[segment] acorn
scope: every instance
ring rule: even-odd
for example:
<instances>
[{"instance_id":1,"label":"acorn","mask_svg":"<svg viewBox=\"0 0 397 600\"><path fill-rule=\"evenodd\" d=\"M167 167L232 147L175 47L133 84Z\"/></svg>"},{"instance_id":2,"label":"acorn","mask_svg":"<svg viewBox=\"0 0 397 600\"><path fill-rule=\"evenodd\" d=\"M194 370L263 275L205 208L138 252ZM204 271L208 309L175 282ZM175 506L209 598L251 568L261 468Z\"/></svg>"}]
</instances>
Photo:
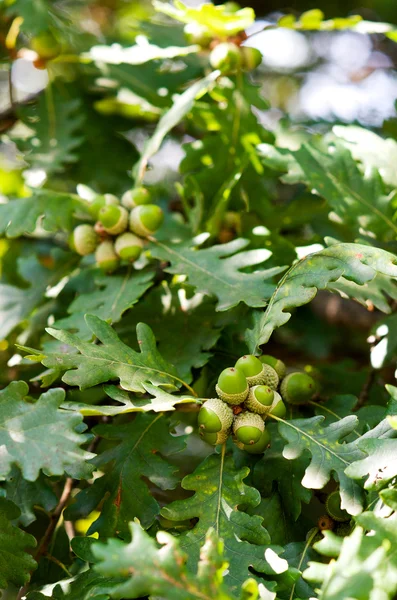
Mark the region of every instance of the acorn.
<instances>
[{"instance_id":1,"label":"acorn","mask_svg":"<svg viewBox=\"0 0 397 600\"><path fill-rule=\"evenodd\" d=\"M268 413L273 402L274 398L274 391L268 386L262 385L258 385L250 388L249 392L248 397L245 401L245 405L251 412L259 414L264 414Z\"/></svg>"},{"instance_id":2,"label":"acorn","mask_svg":"<svg viewBox=\"0 0 397 600\"><path fill-rule=\"evenodd\" d=\"M132 209L130 216L129 226L131 231L143 237L149 236L155 233L163 223L164 217L162 209L156 205L152 204L148 204L144 205L139 205Z\"/></svg>"},{"instance_id":3,"label":"acorn","mask_svg":"<svg viewBox=\"0 0 397 600\"><path fill-rule=\"evenodd\" d=\"M214 69L218 69L223 73L227 74L235 72L239 68L241 67L242 57L239 47L232 43L228 42L224 42L215 46L211 53L209 58L210 64Z\"/></svg>"},{"instance_id":4,"label":"acorn","mask_svg":"<svg viewBox=\"0 0 397 600\"><path fill-rule=\"evenodd\" d=\"M219 397L225 402L232 405L239 405L246 399L249 391L249 387L245 375L240 369L233 367L222 370L216 385L216 391Z\"/></svg>"},{"instance_id":5,"label":"acorn","mask_svg":"<svg viewBox=\"0 0 397 600\"><path fill-rule=\"evenodd\" d=\"M259 441L265 428L263 420L260 415L246 411L236 416L233 423L233 432L237 439L237 440L246 445L252 445Z\"/></svg>"},{"instance_id":6,"label":"acorn","mask_svg":"<svg viewBox=\"0 0 397 600\"><path fill-rule=\"evenodd\" d=\"M251 454L262 454L267 448L270 442L270 436L269 432L265 428L257 442L253 444L244 444L238 440L234 440L237 447Z\"/></svg>"},{"instance_id":7,"label":"acorn","mask_svg":"<svg viewBox=\"0 0 397 600\"><path fill-rule=\"evenodd\" d=\"M73 232L70 238L70 245L72 249L80 255L83 256L93 253L96 249L98 245L98 237L95 231L93 226L86 224L81 224L76 227Z\"/></svg>"},{"instance_id":8,"label":"acorn","mask_svg":"<svg viewBox=\"0 0 397 600\"><path fill-rule=\"evenodd\" d=\"M266 364L272 367L276 372L278 376L280 381L285 377L286 373L286 366L284 362L270 355L263 355L259 357L259 359L263 364Z\"/></svg>"},{"instance_id":9,"label":"acorn","mask_svg":"<svg viewBox=\"0 0 397 600\"><path fill-rule=\"evenodd\" d=\"M328 514L334 521L343 522L349 521L351 518L347 511L341 508L341 499L339 491L335 490L328 495L326 501L326 510Z\"/></svg>"},{"instance_id":10,"label":"acorn","mask_svg":"<svg viewBox=\"0 0 397 600\"><path fill-rule=\"evenodd\" d=\"M107 233L114 235L124 232L127 228L128 224L128 211L124 207L120 206L109 205L105 205L99 210L98 217L104 228Z\"/></svg>"},{"instance_id":11,"label":"acorn","mask_svg":"<svg viewBox=\"0 0 397 600\"><path fill-rule=\"evenodd\" d=\"M96 260L97 264L100 268L106 272L112 272L118 267L119 263L119 259L115 251L114 246L110 240L101 242L97 248L95 255Z\"/></svg>"},{"instance_id":12,"label":"acorn","mask_svg":"<svg viewBox=\"0 0 397 600\"><path fill-rule=\"evenodd\" d=\"M119 201L117 197L111 194L106 194L104 195L100 195L96 196L94 200L88 204L88 209L93 218L98 219L99 212L101 208L108 205L112 205L116 206L119 205Z\"/></svg>"},{"instance_id":13,"label":"acorn","mask_svg":"<svg viewBox=\"0 0 397 600\"><path fill-rule=\"evenodd\" d=\"M272 415L279 418L284 418L287 412L286 406L285 405L280 395L276 392L274 392L274 399L272 405L269 410L267 414Z\"/></svg>"},{"instance_id":14,"label":"acorn","mask_svg":"<svg viewBox=\"0 0 397 600\"><path fill-rule=\"evenodd\" d=\"M116 253L121 259L126 260L133 262L138 259L141 254L143 246L143 240L132 233L126 232L116 238L114 247Z\"/></svg>"},{"instance_id":15,"label":"acorn","mask_svg":"<svg viewBox=\"0 0 397 600\"><path fill-rule=\"evenodd\" d=\"M244 355L237 361L235 366L243 371L247 379L249 386L262 385L267 385L273 389L277 389L279 380L276 372L269 365L265 365L256 357L252 355Z\"/></svg>"},{"instance_id":16,"label":"acorn","mask_svg":"<svg viewBox=\"0 0 397 600\"><path fill-rule=\"evenodd\" d=\"M241 46L240 49L242 61L242 68L246 71L251 71L258 67L262 62L262 53L256 48L251 47L247 46Z\"/></svg>"},{"instance_id":17,"label":"acorn","mask_svg":"<svg viewBox=\"0 0 397 600\"><path fill-rule=\"evenodd\" d=\"M145 205L151 203L151 193L147 188L143 187L139 187L126 191L121 198L121 203L126 209L130 210L139 205Z\"/></svg>"},{"instance_id":18,"label":"acorn","mask_svg":"<svg viewBox=\"0 0 397 600\"><path fill-rule=\"evenodd\" d=\"M202 431L200 431L200 436L202 440L211 445L215 446L219 444L223 444L227 439L230 433L230 429L226 429L228 430L222 430L218 432L212 433L205 433Z\"/></svg>"},{"instance_id":19,"label":"acorn","mask_svg":"<svg viewBox=\"0 0 397 600\"><path fill-rule=\"evenodd\" d=\"M33 37L30 43L30 46L33 51L35 51L40 58L46 60L50 60L56 58L60 54L61 50L61 46L54 36L50 31L44 31Z\"/></svg>"},{"instance_id":20,"label":"acorn","mask_svg":"<svg viewBox=\"0 0 397 600\"><path fill-rule=\"evenodd\" d=\"M353 529L353 526L350 520L349 522L337 523L335 530L336 535L343 537L350 535Z\"/></svg>"},{"instance_id":21,"label":"acorn","mask_svg":"<svg viewBox=\"0 0 397 600\"><path fill-rule=\"evenodd\" d=\"M198 424L201 430L205 433L216 433L223 430L229 430L232 424L234 415L232 409L220 399L216 398L212 398L207 400L203 406L200 409L198 416Z\"/></svg>"},{"instance_id":22,"label":"acorn","mask_svg":"<svg viewBox=\"0 0 397 600\"><path fill-rule=\"evenodd\" d=\"M185 38L188 44L202 46L200 47L205 48L209 46L212 40L212 36L206 27L197 22L192 22L186 24L184 28L184 32Z\"/></svg>"},{"instance_id":23,"label":"acorn","mask_svg":"<svg viewBox=\"0 0 397 600\"><path fill-rule=\"evenodd\" d=\"M305 373L299 372L295 372L287 375L283 380L281 384L280 392L284 400L291 404L307 404L312 398L316 391L316 383L310 376Z\"/></svg>"}]
</instances>

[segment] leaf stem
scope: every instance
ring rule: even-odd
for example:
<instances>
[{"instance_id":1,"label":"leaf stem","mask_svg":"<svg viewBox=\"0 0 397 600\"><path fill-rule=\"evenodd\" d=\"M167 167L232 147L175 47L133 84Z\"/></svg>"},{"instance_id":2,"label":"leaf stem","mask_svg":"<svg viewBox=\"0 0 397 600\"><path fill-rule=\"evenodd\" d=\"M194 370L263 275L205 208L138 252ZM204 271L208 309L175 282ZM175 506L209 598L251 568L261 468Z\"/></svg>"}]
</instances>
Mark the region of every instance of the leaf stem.
<instances>
[{"instance_id":1,"label":"leaf stem","mask_svg":"<svg viewBox=\"0 0 397 600\"><path fill-rule=\"evenodd\" d=\"M308 539L302 553L297 569L300 571L303 562L306 554L312 542L319 531L319 528L315 527L313 532ZM293 600L296 584L298 582L294 582L291 592L289 600Z\"/></svg>"}]
</instances>

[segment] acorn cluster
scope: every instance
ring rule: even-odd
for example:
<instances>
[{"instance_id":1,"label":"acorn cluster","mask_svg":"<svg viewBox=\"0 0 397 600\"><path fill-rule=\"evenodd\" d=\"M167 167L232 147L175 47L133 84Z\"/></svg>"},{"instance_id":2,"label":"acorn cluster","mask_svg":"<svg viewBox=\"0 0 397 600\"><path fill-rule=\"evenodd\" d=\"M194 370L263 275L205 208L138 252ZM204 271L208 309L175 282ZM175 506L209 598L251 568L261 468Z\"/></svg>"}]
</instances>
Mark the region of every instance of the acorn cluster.
<instances>
[{"instance_id":1,"label":"acorn cluster","mask_svg":"<svg viewBox=\"0 0 397 600\"><path fill-rule=\"evenodd\" d=\"M199 431L203 440L212 445L223 444L233 432L233 441L241 449L253 454L263 453L270 443L270 436L265 427L265 421L270 416L282 419L286 414L285 401L292 404L304 404L312 398L316 391L316 384L310 376L302 372L294 372L286 375L286 366L282 361L269 355L264 355L259 358L252 355L243 355L234 366L223 370L218 379L216 386L217 398L207 399L199 411L198 418Z\"/></svg>"},{"instance_id":2,"label":"acorn cluster","mask_svg":"<svg viewBox=\"0 0 397 600\"><path fill-rule=\"evenodd\" d=\"M138 259L142 251L145 238L154 234L162 224L164 216L161 208L151 202L150 191L142 186L125 192L120 201L116 196L109 194L98 196L89 204L88 209L93 218L97 220L95 225L87 224L78 225L71 235L69 242L72 249L82 256L95 253L97 266L106 272L112 272L119 266L121 261L132 263Z\"/></svg>"}]
</instances>

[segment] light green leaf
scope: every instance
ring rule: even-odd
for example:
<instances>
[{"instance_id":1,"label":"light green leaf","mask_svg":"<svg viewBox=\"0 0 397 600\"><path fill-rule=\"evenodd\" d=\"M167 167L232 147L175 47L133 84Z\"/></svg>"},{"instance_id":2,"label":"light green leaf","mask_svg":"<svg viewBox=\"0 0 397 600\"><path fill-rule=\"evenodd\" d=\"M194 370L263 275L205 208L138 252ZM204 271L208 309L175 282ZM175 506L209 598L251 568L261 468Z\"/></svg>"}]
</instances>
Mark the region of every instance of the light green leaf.
<instances>
[{"instance_id":1,"label":"light green leaf","mask_svg":"<svg viewBox=\"0 0 397 600\"><path fill-rule=\"evenodd\" d=\"M179 482L178 469L167 462L167 457L181 451L185 445L185 437L170 435L168 422L163 415L138 414L134 420L128 423L96 426L93 433L113 443L109 449L104 451L92 461L96 468L106 474L101 477L96 478L93 484L80 492L76 498L76 502L70 505L65 514L67 519L74 520L88 515L104 500L100 517L91 526L87 534L99 531L101 535L107 537L116 533L122 537L128 536L128 522L137 517L144 528L151 527L161 508L142 479L144 477L161 489L166 490L174 489Z\"/></svg>"},{"instance_id":2,"label":"light green leaf","mask_svg":"<svg viewBox=\"0 0 397 600\"><path fill-rule=\"evenodd\" d=\"M113 380L119 380L122 388L130 391L145 392L144 383L175 388L178 383L183 383L176 375L173 366L167 363L156 349L156 341L150 328L141 322L137 327L137 336L141 352L137 352L123 344L110 325L93 315L86 315L86 322L88 327L101 344L89 343L83 341L76 335L60 330L48 328L48 333L61 342L77 349L81 354L65 354L49 353L45 355L37 351L32 351L37 355L44 366L66 372L62 379L66 384L77 386L83 389Z\"/></svg>"},{"instance_id":3,"label":"light green leaf","mask_svg":"<svg viewBox=\"0 0 397 600\"><path fill-rule=\"evenodd\" d=\"M42 265L35 254L28 257L21 257L17 260L19 273L29 286L22 288L6 284L0 284L0 339L6 338L11 331L23 321L31 316L32 312L45 301L45 295L47 288L54 286L76 265L78 258L75 254L67 253L57 249L52 255L52 259L48 267Z\"/></svg>"},{"instance_id":4,"label":"light green leaf","mask_svg":"<svg viewBox=\"0 0 397 600\"><path fill-rule=\"evenodd\" d=\"M21 512L18 521L25 527L37 519L34 511L35 507L42 507L48 514L57 504L58 500L47 479L40 473L36 481L27 481L23 476L20 470L14 466L8 474L4 483L4 489L7 499L13 502L17 505Z\"/></svg>"},{"instance_id":5,"label":"light green leaf","mask_svg":"<svg viewBox=\"0 0 397 600\"><path fill-rule=\"evenodd\" d=\"M93 551L99 561L94 568L103 575L124 577L124 582L117 586L112 595L115 598L138 598L149 595L171 600L232 600L223 583L223 575L227 565L223 557L224 545L212 528L203 538L204 542L194 567L194 574L188 571L185 564L186 556L182 550L178 539L163 531L157 533L157 542L150 537L135 523L130 523L132 541L128 544L116 539L110 539L106 545L94 544ZM249 595L252 600L256 600L258 589L252 581L251 585L254 593Z\"/></svg>"},{"instance_id":6,"label":"light green leaf","mask_svg":"<svg viewBox=\"0 0 397 600\"><path fill-rule=\"evenodd\" d=\"M154 44L149 43L147 39L140 36L136 44L128 47L123 47L119 44L112 44L111 46L103 45L98 45L92 46L88 52L82 54L83 61L87 60L98 61L105 64L121 64L140 65L148 61L164 59L171 59L198 52L201 47L196 45L179 47L175 46L160 47Z\"/></svg>"},{"instance_id":7,"label":"light green leaf","mask_svg":"<svg viewBox=\"0 0 397 600\"><path fill-rule=\"evenodd\" d=\"M174 0L173 5L154 0L153 4L156 10L165 14L183 23L197 23L203 26L213 35L217 37L228 37L234 35L252 25L255 20L255 14L252 8L244 8L237 10L230 10L227 5L223 5L215 6L214 4L207 2L194 7L187 6L179 0Z\"/></svg>"},{"instance_id":8,"label":"light green leaf","mask_svg":"<svg viewBox=\"0 0 397 600\"><path fill-rule=\"evenodd\" d=\"M262 263L269 255L268 250L252 250L240 252L250 242L240 238L225 244L217 245L202 249L191 248L191 244L187 243L172 244L158 241L154 241L151 246L151 253L156 258L170 262L170 266L165 269L168 273L186 275L189 284L193 286L197 291L218 298L217 310L222 311L229 309L243 302L249 306L255 307L264 306L276 287L267 281L285 269L285 267L277 267L265 270L259 270L252 273L243 272L242 269Z\"/></svg>"},{"instance_id":9,"label":"light green leaf","mask_svg":"<svg viewBox=\"0 0 397 600\"><path fill-rule=\"evenodd\" d=\"M78 411L84 416L113 416L137 412L149 412L147 411L159 412L174 411L176 405L187 403L193 403L197 402L197 398L185 395L181 396L175 396L155 386L145 383L142 385L152 398L135 398L129 393L114 386L105 386L105 390L108 396L121 404L115 405L101 405L97 406L90 404L71 402L64 402L61 407L67 410Z\"/></svg>"},{"instance_id":10,"label":"light green leaf","mask_svg":"<svg viewBox=\"0 0 397 600\"><path fill-rule=\"evenodd\" d=\"M59 230L70 231L73 225L73 216L79 208L83 207L82 203L76 196L69 194L56 192L44 190L35 190L30 197L16 199L4 204L0 204L0 234L4 234L10 238L20 237L26 233L34 233L40 218L40 224L47 232L55 232Z\"/></svg>"},{"instance_id":11,"label":"light green leaf","mask_svg":"<svg viewBox=\"0 0 397 600\"><path fill-rule=\"evenodd\" d=\"M359 448L367 454L367 457L351 464L346 470L346 475L351 478L360 480L365 478L364 488L370 490L378 490L385 487L387 483L397 476L397 439L361 439L357 444Z\"/></svg>"},{"instance_id":12,"label":"light green leaf","mask_svg":"<svg viewBox=\"0 0 397 600\"><path fill-rule=\"evenodd\" d=\"M240 504L247 508L257 506L260 501L260 492L242 483L250 471L247 467L237 470L231 457L225 457L223 452L219 455L211 455L200 464L194 472L183 479L182 487L187 490L196 492L193 496L182 500L178 500L163 508L161 514L166 518L173 521L179 521L198 518L198 522L189 530L180 534L179 538L181 547L188 555L188 566L191 570L198 560L201 542L208 528L213 527L225 544L225 556L230 565L225 579L233 594L250 574L249 567L258 573L272 576L276 573L271 563L280 574L288 569L287 563L278 558L274 550L269 548L270 538L267 532L261 525L262 518L258 516L251 516L239 509Z\"/></svg>"},{"instance_id":13,"label":"light green leaf","mask_svg":"<svg viewBox=\"0 0 397 600\"><path fill-rule=\"evenodd\" d=\"M71 413L58 408L65 396L64 389L54 389L42 394L36 402L28 402L25 398L28 393L28 386L24 381L10 383L7 388L0 392L0 446L2 450L0 458L0 478L5 478L11 470L12 465L16 465L20 468L24 478L28 481L35 481L38 477L41 469L46 475L62 475L65 471L75 478L88 478L93 470L85 461L94 456L79 447L91 437L77 432L76 428L82 425L82 417L77 413Z\"/></svg>"},{"instance_id":14,"label":"light green leaf","mask_svg":"<svg viewBox=\"0 0 397 600\"><path fill-rule=\"evenodd\" d=\"M212 84L218 78L220 71L214 71L202 79L194 83L174 101L172 106L161 118L154 133L148 142L138 163L134 168L136 171L138 182L143 179L149 160L153 155L157 153L165 137L185 116L191 109L197 97L204 95Z\"/></svg>"},{"instance_id":15,"label":"light green leaf","mask_svg":"<svg viewBox=\"0 0 397 600\"><path fill-rule=\"evenodd\" d=\"M275 329L285 324L291 317L290 309L306 304L311 301L317 293L318 289L324 289L341 277L362 286L372 281L378 273L387 278L397 278L397 258L392 254L381 249L359 244L337 243L332 242L331 246L316 253L310 254L292 266L280 281L264 313L258 311L254 312L254 328L247 331L246 339L251 352L257 352L259 346L266 343ZM359 297L363 300L365 293L364 288ZM372 296L374 288L369 288Z\"/></svg>"},{"instance_id":16,"label":"light green leaf","mask_svg":"<svg viewBox=\"0 0 397 600\"><path fill-rule=\"evenodd\" d=\"M15 526L12 522L19 517L20 512L16 505L9 501L0 497L0 588L7 588L9 583L18 586L22 586L28 582L30 578L30 571L36 568L37 564L35 560L25 550L36 546L36 541L34 537Z\"/></svg>"},{"instance_id":17,"label":"light green leaf","mask_svg":"<svg viewBox=\"0 0 397 600\"><path fill-rule=\"evenodd\" d=\"M84 315L88 313L94 315L111 324L120 321L123 313L137 303L140 297L151 287L155 273L146 271L128 271L121 275L114 274L108 275L95 270L86 272L86 278L92 278L96 290L92 292L79 294L73 302L68 307L69 316L54 322L55 329L67 329L79 334L82 340L88 340L92 339L92 333L85 322Z\"/></svg>"}]
</instances>

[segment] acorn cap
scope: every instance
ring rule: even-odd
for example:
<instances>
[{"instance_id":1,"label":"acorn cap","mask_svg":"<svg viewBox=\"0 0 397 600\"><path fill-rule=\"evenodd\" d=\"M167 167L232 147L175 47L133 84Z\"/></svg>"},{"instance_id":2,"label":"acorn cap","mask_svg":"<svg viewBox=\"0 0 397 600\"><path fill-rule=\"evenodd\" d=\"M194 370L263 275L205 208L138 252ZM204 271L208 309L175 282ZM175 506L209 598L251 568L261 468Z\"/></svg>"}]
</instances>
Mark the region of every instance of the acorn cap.
<instances>
[{"instance_id":1,"label":"acorn cap","mask_svg":"<svg viewBox=\"0 0 397 600\"><path fill-rule=\"evenodd\" d=\"M345 522L350 520L351 518L347 511L341 508L341 499L339 491L335 490L328 495L326 501L326 510L329 516L334 520L340 522Z\"/></svg>"},{"instance_id":2,"label":"acorn cap","mask_svg":"<svg viewBox=\"0 0 397 600\"><path fill-rule=\"evenodd\" d=\"M274 392L275 397L274 398L273 402L268 412L269 415L273 415L280 418L284 418L287 412L287 411L286 407L280 395L278 392Z\"/></svg>"},{"instance_id":3,"label":"acorn cap","mask_svg":"<svg viewBox=\"0 0 397 600\"><path fill-rule=\"evenodd\" d=\"M247 411L239 414L234 418L233 427L233 432L238 440L239 441L246 445L252 445L257 442L258 442L264 429L264 422L260 415L252 413Z\"/></svg>"},{"instance_id":4,"label":"acorn cap","mask_svg":"<svg viewBox=\"0 0 397 600\"><path fill-rule=\"evenodd\" d=\"M139 187L126 191L123 195L121 201L122 205L129 210L130 210L139 205L143 205L151 203L151 193L147 188L143 187Z\"/></svg>"},{"instance_id":5,"label":"acorn cap","mask_svg":"<svg viewBox=\"0 0 397 600\"><path fill-rule=\"evenodd\" d=\"M310 376L305 373L299 372L294 372L286 376L283 380L281 384L280 392L284 400L292 404L304 404L309 402L316 392L316 383Z\"/></svg>"},{"instance_id":6,"label":"acorn cap","mask_svg":"<svg viewBox=\"0 0 397 600\"><path fill-rule=\"evenodd\" d=\"M245 401L245 405L251 412L259 414L265 414L269 411L274 399L275 392L268 386L259 385L250 388L248 397Z\"/></svg>"},{"instance_id":7,"label":"acorn cap","mask_svg":"<svg viewBox=\"0 0 397 600\"><path fill-rule=\"evenodd\" d=\"M96 251L95 256L97 264L101 269L107 272L112 272L118 267L119 263L119 259L114 249L114 245L111 241L107 240L99 244Z\"/></svg>"},{"instance_id":8,"label":"acorn cap","mask_svg":"<svg viewBox=\"0 0 397 600\"><path fill-rule=\"evenodd\" d=\"M131 233L125 232L117 237L115 243L115 252L121 259L126 260L133 262L138 259L141 254L143 245L142 239Z\"/></svg>"},{"instance_id":9,"label":"acorn cap","mask_svg":"<svg viewBox=\"0 0 397 600\"><path fill-rule=\"evenodd\" d=\"M208 399L200 409L198 416L198 422L200 429L207 433L215 433L224 430L229 430L233 421L233 412L231 408L221 400L217 398Z\"/></svg>"},{"instance_id":10,"label":"acorn cap","mask_svg":"<svg viewBox=\"0 0 397 600\"><path fill-rule=\"evenodd\" d=\"M216 392L220 398L229 404L236 405L241 404L246 398L249 391L249 387L246 378L241 370L234 367L223 369L218 379L216 386Z\"/></svg>"},{"instance_id":11,"label":"acorn cap","mask_svg":"<svg viewBox=\"0 0 397 600\"><path fill-rule=\"evenodd\" d=\"M83 256L93 253L97 247L98 243L98 237L95 231L93 226L86 224L81 224L76 227L73 232L70 239L70 244L72 249L80 255Z\"/></svg>"},{"instance_id":12,"label":"acorn cap","mask_svg":"<svg viewBox=\"0 0 397 600\"><path fill-rule=\"evenodd\" d=\"M205 433L202 431L200 431L200 436L202 440L213 446L215 446L219 444L223 444L227 439L230 433L230 429L226 430L222 430L218 432L214 433Z\"/></svg>"},{"instance_id":13,"label":"acorn cap","mask_svg":"<svg viewBox=\"0 0 397 600\"><path fill-rule=\"evenodd\" d=\"M128 223L128 211L124 207L120 206L109 205L105 205L99 210L98 217L104 228L107 233L114 235L121 233L127 229Z\"/></svg>"},{"instance_id":14,"label":"acorn cap","mask_svg":"<svg viewBox=\"0 0 397 600\"><path fill-rule=\"evenodd\" d=\"M349 521L350 522L337 523L335 530L336 535L343 537L348 536L352 532L353 526L351 522Z\"/></svg>"},{"instance_id":15,"label":"acorn cap","mask_svg":"<svg viewBox=\"0 0 397 600\"><path fill-rule=\"evenodd\" d=\"M107 194L103 195L99 195L95 197L95 199L88 204L88 209L91 215L96 219L98 219L98 215L101 208L106 205L119 205L119 201L117 197L111 194Z\"/></svg>"},{"instance_id":16,"label":"acorn cap","mask_svg":"<svg viewBox=\"0 0 397 600\"><path fill-rule=\"evenodd\" d=\"M56 57L60 54L61 50L61 46L54 36L50 31L44 31L33 37L30 43L31 49L35 51L42 59L48 60L52 59Z\"/></svg>"},{"instance_id":17,"label":"acorn cap","mask_svg":"<svg viewBox=\"0 0 397 600\"><path fill-rule=\"evenodd\" d=\"M261 52L256 48L251 47L247 46L241 46L240 49L242 60L242 68L247 71L253 70L259 66L262 62L263 57Z\"/></svg>"},{"instance_id":18,"label":"acorn cap","mask_svg":"<svg viewBox=\"0 0 397 600\"><path fill-rule=\"evenodd\" d=\"M137 206L131 210L130 216L129 227L135 233L144 237L152 235L159 229L163 222L164 216L162 209L156 205L151 204Z\"/></svg>"},{"instance_id":19,"label":"acorn cap","mask_svg":"<svg viewBox=\"0 0 397 600\"><path fill-rule=\"evenodd\" d=\"M276 372L278 376L280 381L285 377L286 371L286 366L284 362L270 355L263 355L259 357L259 359L263 364L266 364L272 367Z\"/></svg>"},{"instance_id":20,"label":"acorn cap","mask_svg":"<svg viewBox=\"0 0 397 600\"><path fill-rule=\"evenodd\" d=\"M262 454L267 448L270 442L270 434L265 428L259 439L256 443L252 444L244 444L237 440L238 439L234 440L235 444L241 449L251 454Z\"/></svg>"},{"instance_id":21,"label":"acorn cap","mask_svg":"<svg viewBox=\"0 0 397 600\"><path fill-rule=\"evenodd\" d=\"M217 45L211 52L209 59L211 65L214 69L218 69L224 73L233 73L241 66L242 60L240 49L234 44L230 42L224 42Z\"/></svg>"}]
</instances>

